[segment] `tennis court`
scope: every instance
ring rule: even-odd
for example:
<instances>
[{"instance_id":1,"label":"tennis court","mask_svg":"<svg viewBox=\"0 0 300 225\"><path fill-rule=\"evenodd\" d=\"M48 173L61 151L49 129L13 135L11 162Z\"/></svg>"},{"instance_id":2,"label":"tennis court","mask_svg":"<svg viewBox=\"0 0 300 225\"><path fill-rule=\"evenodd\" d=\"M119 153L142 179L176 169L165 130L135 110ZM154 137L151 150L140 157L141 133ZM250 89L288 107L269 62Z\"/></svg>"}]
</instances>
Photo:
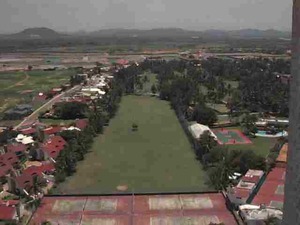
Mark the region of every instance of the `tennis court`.
<instances>
[{"instance_id":1,"label":"tennis court","mask_svg":"<svg viewBox=\"0 0 300 225\"><path fill-rule=\"evenodd\" d=\"M212 132L217 136L218 142L219 144L223 145L242 144L252 144L251 140L243 134L240 130L234 129L216 129Z\"/></svg>"}]
</instances>

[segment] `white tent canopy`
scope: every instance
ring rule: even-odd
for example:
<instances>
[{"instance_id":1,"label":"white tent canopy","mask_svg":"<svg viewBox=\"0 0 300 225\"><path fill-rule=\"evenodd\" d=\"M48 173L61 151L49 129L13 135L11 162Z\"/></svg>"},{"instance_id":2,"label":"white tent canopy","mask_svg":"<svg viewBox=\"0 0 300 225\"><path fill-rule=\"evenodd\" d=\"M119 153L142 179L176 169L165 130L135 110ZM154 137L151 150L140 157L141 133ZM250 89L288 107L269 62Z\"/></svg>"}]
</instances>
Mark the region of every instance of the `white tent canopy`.
<instances>
[{"instance_id":1,"label":"white tent canopy","mask_svg":"<svg viewBox=\"0 0 300 225\"><path fill-rule=\"evenodd\" d=\"M194 138L199 139L201 136L205 131L209 131L210 135L215 139L217 139L216 135L211 131L209 127L198 123L195 123L189 126L189 130Z\"/></svg>"}]
</instances>

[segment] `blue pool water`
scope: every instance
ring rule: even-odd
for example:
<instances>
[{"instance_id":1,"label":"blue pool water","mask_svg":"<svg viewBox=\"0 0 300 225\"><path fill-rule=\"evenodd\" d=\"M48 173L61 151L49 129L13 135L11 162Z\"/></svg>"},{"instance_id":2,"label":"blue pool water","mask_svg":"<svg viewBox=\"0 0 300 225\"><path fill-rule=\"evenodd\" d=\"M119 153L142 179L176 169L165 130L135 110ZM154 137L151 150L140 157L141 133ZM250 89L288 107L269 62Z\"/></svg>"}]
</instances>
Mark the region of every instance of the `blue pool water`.
<instances>
[{"instance_id":1,"label":"blue pool water","mask_svg":"<svg viewBox=\"0 0 300 225\"><path fill-rule=\"evenodd\" d=\"M267 136L268 135L266 131L260 130L258 130L257 133L258 134L262 136L266 135ZM286 134L286 132L279 132L274 135L272 136L280 137L281 136L285 136Z\"/></svg>"}]
</instances>

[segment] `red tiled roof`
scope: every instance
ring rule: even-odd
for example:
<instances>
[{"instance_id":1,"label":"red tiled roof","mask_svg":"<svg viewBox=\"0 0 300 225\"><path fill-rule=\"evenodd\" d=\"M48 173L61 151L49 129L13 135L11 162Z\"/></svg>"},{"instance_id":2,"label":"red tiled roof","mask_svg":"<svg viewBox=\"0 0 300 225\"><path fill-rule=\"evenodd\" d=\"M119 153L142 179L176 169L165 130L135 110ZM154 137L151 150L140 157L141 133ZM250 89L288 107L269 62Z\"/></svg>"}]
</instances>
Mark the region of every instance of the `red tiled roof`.
<instances>
[{"instance_id":1,"label":"red tiled roof","mask_svg":"<svg viewBox=\"0 0 300 225\"><path fill-rule=\"evenodd\" d=\"M43 145L43 150L47 152L50 157L55 159L56 158L57 158L61 150L63 150L67 144L67 142L60 136L52 136L54 137L50 137Z\"/></svg>"},{"instance_id":2,"label":"red tiled roof","mask_svg":"<svg viewBox=\"0 0 300 225\"><path fill-rule=\"evenodd\" d=\"M239 188L236 187L232 190L234 190L234 195L236 198L243 199L247 200L251 193L251 189Z\"/></svg>"},{"instance_id":3,"label":"red tiled roof","mask_svg":"<svg viewBox=\"0 0 300 225\"><path fill-rule=\"evenodd\" d=\"M284 197L283 193L278 192L278 189L280 189L280 186L284 187L285 177L285 168L278 168L276 167L269 173L265 181L257 194L254 199L252 203L258 205L263 204L270 205L271 201L282 202L284 201Z\"/></svg>"},{"instance_id":4,"label":"red tiled roof","mask_svg":"<svg viewBox=\"0 0 300 225\"><path fill-rule=\"evenodd\" d=\"M8 174L9 172L12 168L12 166L10 164L6 163L0 162L0 177L2 177Z\"/></svg>"},{"instance_id":5,"label":"red tiled roof","mask_svg":"<svg viewBox=\"0 0 300 225\"><path fill-rule=\"evenodd\" d=\"M10 152L8 152L2 155L0 155L0 162L3 162L4 164L8 164L12 165L20 161L18 160L17 156L14 153Z\"/></svg>"},{"instance_id":6,"label":"red tiled roof","mask_svg":"<svg viewBox=\"0 0 300 225\"><path fill-rule=\"evenodd\" d=\"M14 143L12 144L8 144L7 147L7 151L10 152L16 153L17 152L24 152L26 149L27 148L26 145L25 145L21 143Z\"/></svg>"},{"instance_id":7,"label":"red tiled roof","mask_svg":"<svg viewBox=\"0 0 300 225\"><path fill-rule=\"evenodd\" d=\"M0 205L13 206L19 204L20 200L0 200Z\"/></svg>"},{"instance_id":8,"label":"red tiled roof","mask_svg":"<svg viewBox=\"0 0 300 225\"><path fill-rule=\"evenodd\" d=\"M130 62L127 60L123 59L119 59L118 61L117 59L117 64L124 65L128 64Z\"/></svg>"},{"instance_id":9,"label":"red tiled roof","mask_svg":"<svg viewBox=\"0 0 300 225\"><path fill-rule=\"evenodd\" d=\"M274 167L276 168L273 168L271 172L268 174L267 179L268 180L283 181L285 181L286 169L287 168L280 168Z\"/></svg>"},{"instance_id":10,"label":"red tiled roof","mask_svg":"<svg viewBox=\"0 0 300 225\"><path fill-rule=\"evenodd\" d=\"M42 173L50 172L54 172L55 168L53 164L51 163L46 163L48 164L44 164L40 166L31 166L27 168L23 171L23 175L24 174L32 176L42 176Z\"/></svg>"},{"instance_id":11,"label":"red tiled roof","mask_svg":"<svg viewBox=\"0 0 300 225\"><path fill-rule=\"evenodd\" d=\"M12 220L16 214L16 208L11 206L1 205L0 206L0 221L3 220Z\"/></svg>"},{"instance_id":12,"label":"red tiled roof","mask_svg":"<svg viewBox=\"0 0 300 225\"><path fill-rule=\"evenodd\" d=\"M33 177L27 174L20 174L22 175L18 176L15 178L16 182L18 188L28 190L33 186Z\"/></svg>"},{"instance_id":13,"label":"red tiled roof","mask_svg":"<svg viewBox=\"0 0 300 225\"><path fill-rule=\"evenodd\" d=\"M21 133L25 135L28 135L36 133L36 129L31 127L30 127L28 128L27 128L20 130Z\"/></svg>"},{"instance_id":14,"label":"red tiled roof","mask_svg":"<svg viewBox=\"0 0 300 225\"><path fill-rule=\"evenodd\" d=\"M75 121L75 126L80 129L82 130L86 128L88 124L89 120L88 122L88 119L79 119Z\"/></svg>"},{"instance_id":15,"label":"red tiled roof","mask_svg":"<svg viewBox=\"0 0 300 225\"><path fill-rule=\"evenodd\" d=\"M242 179L242 181L247 182L249 182L257 184L261 178L262 177L256 176L243 176Z\"/></svg>"},{"instance_id":16,"label":"red tiled roof","mask_svg":"<svg viewBox=\"0 0 300 225\"><path fill-rule=\"evenodd\" d=\"M45 134L49 135L56 134L62 131L62 127L58 126L52 126L54 127L50 127L46 128L43 130Z\"/></svg>"}]
</instances>

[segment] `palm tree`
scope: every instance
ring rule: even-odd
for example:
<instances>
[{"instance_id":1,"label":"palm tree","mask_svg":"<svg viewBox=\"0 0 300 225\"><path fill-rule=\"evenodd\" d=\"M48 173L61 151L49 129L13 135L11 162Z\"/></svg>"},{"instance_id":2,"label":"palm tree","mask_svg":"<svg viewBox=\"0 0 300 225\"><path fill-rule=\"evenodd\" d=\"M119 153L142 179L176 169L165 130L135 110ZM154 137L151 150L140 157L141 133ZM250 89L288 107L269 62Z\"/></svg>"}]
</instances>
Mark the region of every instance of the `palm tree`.
<instances>
[{"instance_id":1,"label":"palm tree","mask_svg":"<svg viewBox=\"0 0 300 225\"><path fill-rule=\"evenodd\" d=\"M221 151L218 154L219 161L218 161L212 165L214 166L209 170L210 179L213 186L218 190L225 190L228 185L229 185L231 181L230 181L229 177L233 175L234 171L234 163L236 156L237 152L230 151L226 148L227 149L217 149Z\"/></svg>"},{"instance_id":2,"label":"palm tree","mask_svg":"<svg viewBox=\"0 0 300 225\"><path fill-rule=\"evenodd\" d=\"M263 223L265 223L265 225L279 225L280 224L280 220L277 218L273 216L269 216L267 220Z\"/></svg>"}]
</instances>

